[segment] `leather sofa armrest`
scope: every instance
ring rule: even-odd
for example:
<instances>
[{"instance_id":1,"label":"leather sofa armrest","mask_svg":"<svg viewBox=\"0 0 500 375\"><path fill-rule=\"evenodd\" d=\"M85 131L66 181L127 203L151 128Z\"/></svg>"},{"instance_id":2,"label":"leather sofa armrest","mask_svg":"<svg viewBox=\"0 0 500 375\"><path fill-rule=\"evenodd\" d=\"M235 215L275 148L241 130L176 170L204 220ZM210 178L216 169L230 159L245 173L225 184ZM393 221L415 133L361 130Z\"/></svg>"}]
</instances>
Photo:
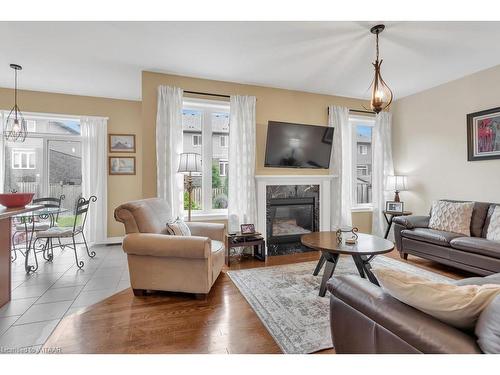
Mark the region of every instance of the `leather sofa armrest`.
<instances>
[{"instance_id":1,"label":"leather sofa armrest","mask_svg":"<svg viewBox=\"0 0 500 375\"><path fill-rule=\"evenodd\" d=\"M178 236L147 233L133 233L125 236L123 243L123 250L128 254L149 256L164 257L190 258L199 259L209 259L211 252L211 243L209 238L197 236Z\"/></svg>"},{"instance_id":2,"label":"leather sofa armrest","mask_svg":"<svg viewBox=\"0 0 500 375\"><path fill-rule=\"evenodd\" d=\"M221 223L216 223L194 222L186 222L186 223L190 230L193 236L199 236L208 237L213 240L224 242L224 237L225 225Z\"/></svg>"},{"instance_id":3,"label":"leather sofa armrest","mask_svg":"<svg viewBox=\"0 0 500 375\"><path fill-rule=\"evenodd\" d=\"M425 216L412 215L408 216L398 216L393 218L393 223L400 225L406 228L406 229L423 228L428 228L430 217L431 216Z\"/></svg>"},{"instance_id":4,"label":"leather sofa armrest","mask_svg":"<svg viewBox=\"0 0 500 375\"><path fill-rule=\"evenodd\" d=\"M473 337L399 301L384 292L381 288L358 276L349 275L333 277L328 283L328 289L332 294L332 306L335 306L335 298L343 302L359 312L363 317L372 321L389 331L422 353L482 353ZM334 337L334 344L340 340L358 340L362 341L366 338L360 336L366 333L355 329L359 325L354 316L350 321L352 325L351 330L353 337ZM333 310L331 324L335 326L335 318Z\"/></svg>"}]
</instances>

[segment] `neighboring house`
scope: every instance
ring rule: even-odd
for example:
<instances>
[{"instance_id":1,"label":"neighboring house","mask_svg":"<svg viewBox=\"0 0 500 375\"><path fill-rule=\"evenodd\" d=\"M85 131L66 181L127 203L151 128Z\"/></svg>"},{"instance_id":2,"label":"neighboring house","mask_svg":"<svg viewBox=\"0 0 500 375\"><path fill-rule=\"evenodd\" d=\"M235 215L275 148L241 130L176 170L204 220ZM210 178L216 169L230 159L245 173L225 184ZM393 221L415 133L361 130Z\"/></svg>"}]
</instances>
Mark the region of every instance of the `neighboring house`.
<instances>
[{"instance_id":1,"label":"neighboring house","mask_svg":"<svg viewBox=\"0 0 500 375\"><path fill-rule=\"evenodd\" d=\"M22 191L32 191L39 195L41 189L40 185L44 171L44 142L42 138L28 136L23 143L7 143L5 147L5 191L17 190ZM80 142L69 142L48 140L48 159L47 164L50 185L81 185L82 174L81 165L81 147ZM27 120L27 128L29 133L66 135L79 135L79 124L71 122L65 122L41 120Z\"/></svg>"},{"instance_id":2,"label":"neighboring house","mask_svg":"<svg viewBox=\"0 0 500 375\"><path fill-rule=\"evenodd\" d=\"M217 113L212 118L212 164L217 167L221 178L222 187L227 177L228 167L229 128L229 113ZM202 120L197 111L183 110L183 148L184 152L192 152L202 155Z\"/></svg>"},{"instance_id":3,"label":"neighboring house","mask_svg":"<svg viewBox=\"0 0 500 375\"><path fill-rule=\"evenodd\" d=\"M357 162L356 166L357 198L358 203L367 203L371 202L372 166L372 141L371 136L357 132L356 135L356 152Z\"/></svg>"}]
</instances>

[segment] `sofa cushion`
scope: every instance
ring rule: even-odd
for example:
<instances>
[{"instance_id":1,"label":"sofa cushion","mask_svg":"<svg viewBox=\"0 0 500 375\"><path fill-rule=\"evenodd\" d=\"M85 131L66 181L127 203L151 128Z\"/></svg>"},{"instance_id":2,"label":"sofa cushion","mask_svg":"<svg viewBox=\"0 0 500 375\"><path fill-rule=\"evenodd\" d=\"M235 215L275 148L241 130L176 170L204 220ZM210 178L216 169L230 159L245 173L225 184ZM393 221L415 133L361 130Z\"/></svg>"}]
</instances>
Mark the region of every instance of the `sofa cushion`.
<instances>
[{"instance_id":1,"label":"sofa cushion","mask_svg":"<svg viewBox=\"0 0 500 375\"><path fill-rule=\"evenodd\" d=\"M470 235L476 237L486 237L483 234L483 228L485 224L491 203L485 202L474 202L474 206L471 219L470 228ZM444 201L451 202L456 202L463 203L466 201L461 201L444 199Z\"/></svg>"},{"instance_id":2,"label":"sofa cushion","mask_svg":"<svg viewBox=\"0 0 500 375\"><path fill-rule=\"evenodd\" d=\"M477 343L483 352L489 354L500 354L500 296L495 297L481 314L475 328L475 333L477 337Z\"/></svg>"},{"instance_id":3,"label":"sofa cushion","mask_svg":"<svg viewBox=\"0 0 500 375\"><path fill-rule=\"evenodd\" d=\"M412 275L398 270L383 268L373 269L373 271L383 290L398 300L434 317L446 323L461 329L468 329L473 328L480 314L496 296L500 295L500 285L489 284L480 286L474 285L457 286L451 283L435 282L420 276Z\"/></svg>"},{"instance_id":4,"label":"sofa cushion","mask_svg":"<svg viewBox=\"0 0 500 375\"><path fill-rule=\"evenodd\" d=\"M450 241L461 236L460 234L432 229L422 228L416 228L414 229L406 229L401 231L401 235L406 238L427 242L443 246L450 247Z\"/></svg>"},{"instance_id":5,"label":"sofa cushion","mask_svg":"<svg viewBox=\"0 0 500 375\"><path fill-rule=\"evenodd\" d=\"M429 223L429 228L432 229L457 233L468 236L470 236L471 220L474 206L474 202L452 202L439 200L441 201L434 201L432 205L431 216Z\"/></svg>"},{"instance_id":6,"label":"sofa cushion","mask_svg":"<svg viewBox=\"0 0 500 375\"><path fill-rule=\"evenodd\" d=\"M486 234L486 239L494 241L500 241L500 206L496 206L493 210L493 212L490 218L489 217L489 221Z\"/></svg>"},{"instance_id":7,"label":"sofa cushion","mask_svg":"<svg viewBox=\"0 0 500 375\"><path fill-rule=\"evenodd\" d=\"M190 236L192 235L190 229L182 219L178 218L173 221L169 222L166 224L167 230L167 234L171 235L182 236Z\"/></svg>"},{"instance_id":8,"label":"sofa cushion","mask_svg":"<svg viewBox=\"0 0 500 375\"><path fill-rule=\"evenodd\" d=\"M487 237L487 233L491 219L496 207L500 205L496 204L490 204L488 209L487 212L484 223L481 236L482 237L486 238Z\"/></svg>"},{"instance_id":9,"label":"sofa cushion","mask_svg":"<svg viewBox=\"0 0 500 375\"><path fill-rule=\"evenodd\" d=\"M451 247L461 250L466 251L473 253L478 254L500 259L500 242L492 241L483 238L473 237L459 237L451 240L450 243Z\"/></svg>"}]
</instances>

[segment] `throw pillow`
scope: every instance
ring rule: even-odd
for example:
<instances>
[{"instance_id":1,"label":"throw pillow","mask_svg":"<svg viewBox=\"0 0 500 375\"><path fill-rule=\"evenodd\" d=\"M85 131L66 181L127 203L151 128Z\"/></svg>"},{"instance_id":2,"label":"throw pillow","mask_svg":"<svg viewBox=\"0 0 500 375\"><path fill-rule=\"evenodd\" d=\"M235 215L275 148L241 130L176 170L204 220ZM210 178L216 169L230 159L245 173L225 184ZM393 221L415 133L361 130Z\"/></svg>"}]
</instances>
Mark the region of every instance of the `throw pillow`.
<instances>
[{"instance_id":1,"label":"throw pillow","mask_svg":"<svg viewBox=\"0 0 500 375\"><path fill-rule=\"evenodd\" d=\"M469 329L473 328L480 314L496 296L500 294L500 285L491 284L483 285L470 285L458 286L451 283L437 283L425 278L390 269L374 269L373 271L384 291L400 301L457 328L464 329Z\"/></svg>"},{"instance_id":2,"label":"throw pillow","mask_svg":"<svg viewBox=\"0 0 500 375\"><path fill-rule=\"evenodd\" d=\"M483 352L489 354L500 354L500 296L496 296L481 314L479 318L475 329L475 333L478 339L477 342Z\"/></svg>"},{"instance_id":3,"label":"throw pillow","mask_svg":"<svg viewBox=\"0 0 500 375\"><path fill-rule=\"evenodd\" d=\"M189 228L186 224L181 218L178 218L173 221L167 223L167 232L169 235L186 236L191 236L191 232Z\"/></svg>"},{"instance_id":4,"label":"throw pillow","mask_svg":"<svg viewBox=\"0 0 500 375\"><path fill-rule=\"evenodd\" d=\"M489 240L496 241L500 241L500 206L496 206L490 219L488 227L487 232L486 238Z\"/></svg>"},{"instance_id":5,"label":"throw pillow","mask_svg":"<svg viewBox=\"0 0 500 375\"><path fill-rule=\"evenodd\" d=\"M470 227L472 214L474 206L474 202L458 202L438 201L434 201L432 205L431 215L429 223L429 228L443 231L452 232L465 235L466 236L470 236Z\"/></svg>"}]
</instances>

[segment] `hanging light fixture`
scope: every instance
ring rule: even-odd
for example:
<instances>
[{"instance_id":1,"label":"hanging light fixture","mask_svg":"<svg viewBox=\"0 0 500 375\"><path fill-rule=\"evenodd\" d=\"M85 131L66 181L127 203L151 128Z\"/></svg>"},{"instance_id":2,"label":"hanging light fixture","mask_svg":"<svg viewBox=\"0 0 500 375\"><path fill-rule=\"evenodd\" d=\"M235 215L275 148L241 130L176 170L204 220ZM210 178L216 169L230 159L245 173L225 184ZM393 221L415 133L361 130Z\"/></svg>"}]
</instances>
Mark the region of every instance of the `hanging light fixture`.
<instances>
[{"instance_id":1,"label":"hanging light fixture","mask_svg":"<svg viewBox=\"0 0 500 375\"><path fill-rule=\"evenodd\" d=\"M4 136L5 140L13 142L24 142L27 135L27 131L26 122L18 106L17 101L17 74L19 70L23 70L21 66L16 64L10 64L10 66L15 72L15 86L14 95L15 103L8 116L4 125Z\"/></svg>"},{"instance_id":2,"label":"hanging light fixture","mask_svg":"<svg viewBox=\"0 0 500 375\"><path fill-rule=\"evenodd\" d=\"M381 75L381 65L383 60L379 60L379 34L385 29L385 25L380 24L375 26L370 29L371 33L376 35L376 59L373 64L375 71L375 75L371 87L371 94L370 107L373 112L378 113L386 109L391 103L393 99L393 94L391 90L387 85L383 79Z\"/></svg>"}]
</instances>

